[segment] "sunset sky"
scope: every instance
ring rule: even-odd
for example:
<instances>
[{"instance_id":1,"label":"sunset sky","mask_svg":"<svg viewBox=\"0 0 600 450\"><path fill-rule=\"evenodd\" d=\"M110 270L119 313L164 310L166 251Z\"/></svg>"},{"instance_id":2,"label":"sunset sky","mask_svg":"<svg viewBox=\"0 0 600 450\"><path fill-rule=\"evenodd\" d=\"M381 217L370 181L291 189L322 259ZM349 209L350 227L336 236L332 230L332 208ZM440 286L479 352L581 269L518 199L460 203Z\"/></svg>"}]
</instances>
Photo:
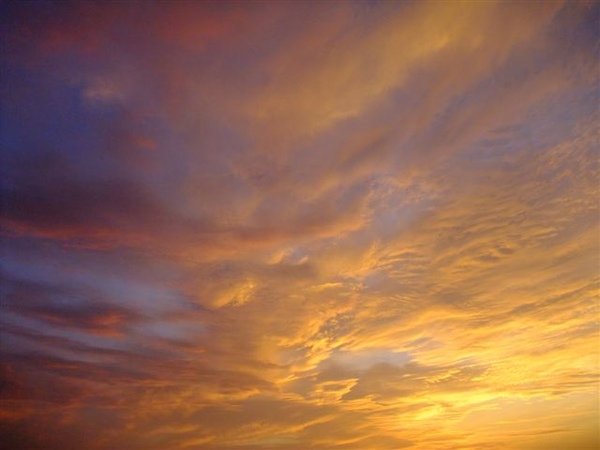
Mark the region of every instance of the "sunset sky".
<instances>
[{"instance_id":1,"label":"sunset sky","mask_svg":"<svg viewBox=\"0 0 600 450\"><path fill-rule=\"evenodd\" d=\"M0 169L1 181L0 448L10 450L257 450L261 449L574 450L598 448L600 334L599 287L600 224L599 219L600 3L581 1L324 1L208 2L174 1L5 1L0 7Z\"/></svg>"}]
</instances>

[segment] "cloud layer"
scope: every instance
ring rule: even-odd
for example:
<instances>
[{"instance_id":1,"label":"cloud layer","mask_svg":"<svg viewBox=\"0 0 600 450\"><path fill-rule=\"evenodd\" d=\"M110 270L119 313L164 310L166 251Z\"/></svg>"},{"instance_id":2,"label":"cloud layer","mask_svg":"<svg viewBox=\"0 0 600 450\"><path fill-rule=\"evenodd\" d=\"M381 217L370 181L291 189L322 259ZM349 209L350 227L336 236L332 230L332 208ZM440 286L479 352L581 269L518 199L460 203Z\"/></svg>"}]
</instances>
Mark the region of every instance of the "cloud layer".
<instances>
[{"instance_id":1,"label":"cloud layer","mask_svg":"<svg viewBox=\"0 0 600 450\"><path fill-rule=\"evenodd\" d=\"M167 3L10 3L2 6L1 200L2 275L0 435L11 449L77 449L83 440L89 449L484 449L596 448L598 444L598 101L598 5L591 2L496 3L390 2L181 2Z\"/></svg>"}]
</instances>

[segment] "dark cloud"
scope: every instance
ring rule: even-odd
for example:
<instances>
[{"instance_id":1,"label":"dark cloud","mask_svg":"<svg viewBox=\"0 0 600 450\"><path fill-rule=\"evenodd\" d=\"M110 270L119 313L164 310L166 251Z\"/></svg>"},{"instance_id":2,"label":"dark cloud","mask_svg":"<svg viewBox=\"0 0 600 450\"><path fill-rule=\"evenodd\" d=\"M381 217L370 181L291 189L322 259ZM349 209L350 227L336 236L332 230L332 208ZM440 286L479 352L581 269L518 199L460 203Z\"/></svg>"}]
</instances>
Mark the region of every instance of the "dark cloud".
<instances>
[{"instance_id":1,"label":"dark cloud","mask_svg":"<svg viewBox=\"0 0 600 450\"><path fill-rule=\"evenodd\" d=\"M124 327L142 318L137 312L114 303L103 301L99 293L81 288L32 282L3 277L4 307L9 311L18 313L29 318L41 321L63 328L77 329L94 334L120 334Z\"/></svg>"}]
</instances>

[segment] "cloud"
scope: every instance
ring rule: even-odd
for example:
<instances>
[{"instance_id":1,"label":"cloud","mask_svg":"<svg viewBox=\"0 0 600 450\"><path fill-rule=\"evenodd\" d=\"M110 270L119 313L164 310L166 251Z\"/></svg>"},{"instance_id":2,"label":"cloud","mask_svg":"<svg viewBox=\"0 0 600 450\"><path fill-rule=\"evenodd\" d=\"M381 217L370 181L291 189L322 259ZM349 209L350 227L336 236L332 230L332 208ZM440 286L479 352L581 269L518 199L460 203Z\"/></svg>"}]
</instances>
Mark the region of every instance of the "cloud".
<instances>
[{"instance_id":1,"label":"cloud","mask_svg":"<svg viewBox=\"0 0 600 450\"><path fill-rule=\"evenodd\" d=\"M536 448L585 446L592 442L598 401L592 399L597 378L598 170L596 162L598 80L596 55L598 7L585 2L447 4L439 3L180 3L172 4L51 4L3 6L2 35L5 47L1 144L2 256L2 437L15 448L74 448L83 440L91 449L238 448Z\"/></svg>"}]
</instances>

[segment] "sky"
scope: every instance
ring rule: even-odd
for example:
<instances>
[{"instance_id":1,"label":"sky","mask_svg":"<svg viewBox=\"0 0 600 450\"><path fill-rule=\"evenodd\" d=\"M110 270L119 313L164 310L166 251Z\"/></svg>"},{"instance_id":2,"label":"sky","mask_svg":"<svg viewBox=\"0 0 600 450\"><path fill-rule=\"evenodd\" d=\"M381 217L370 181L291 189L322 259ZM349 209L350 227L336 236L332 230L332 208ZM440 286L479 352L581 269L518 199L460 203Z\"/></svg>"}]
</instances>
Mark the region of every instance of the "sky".
<instances>
[{"instance_id":1,"label":"sky","mask_svg":"<svg viewBox=\"0 0 600 450\"><path fill-rule=\"evenodd\" d=\"M600 236L599 218L600 4L592 1L447 2L427 1L176 1L6 1L0 7L0 159L1 190L0 441L7 450L257 450L276 449L573 450L598 448L600 320L599 312Z\"/></svg>"}]
</instances>

